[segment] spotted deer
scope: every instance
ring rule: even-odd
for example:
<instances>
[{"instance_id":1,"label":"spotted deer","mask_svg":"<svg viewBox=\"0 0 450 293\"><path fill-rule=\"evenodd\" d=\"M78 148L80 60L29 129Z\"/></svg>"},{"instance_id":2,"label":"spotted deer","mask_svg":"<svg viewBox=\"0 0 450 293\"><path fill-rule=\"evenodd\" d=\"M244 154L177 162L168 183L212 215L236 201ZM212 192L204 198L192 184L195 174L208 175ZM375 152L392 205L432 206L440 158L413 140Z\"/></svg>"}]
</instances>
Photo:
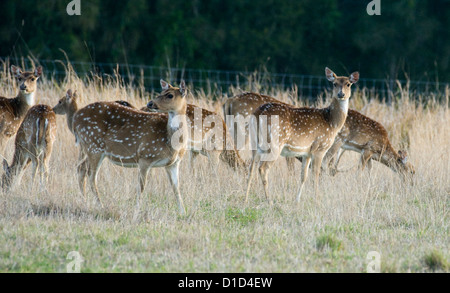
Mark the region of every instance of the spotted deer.
<instances>
[{"instance_id":1,"label":"spotted deer","mask_svg":"<svg viewBox=\"0 0 450 293\"><path fill-rule=\"evenodd\" d=\"M266 199L270 201L268 189L268 174L275 161L280 155L286 157L302 157L302 172L301 183L295 201L300 202L302 191L308 175L309 166L311 162L315 178L315 193L318 197L318 183L323 157L334 142L336 136L343 126L347 116L349 101L351 94L351 86L359 80L359 72L354 72L348 77L338 76L327 67L325 73L328 80L333 83L333 91L331 104L326 108L321 109L313 108L296 108L278 103L267 103L258 108L254 113L255 119L252 123L252 128L255 133L260 133L266 123L266 135L270 141L270 147L263 145L260 138L257 140L258 148L254 152L250 169L246 197L247 202L255 166L259 161L259 171L263 183ZM270 159L262 160L262 156L269 154Z\"/></svg>"},{"instance_id":2,"label":"spotted deer","mask_svg":"<svg viewBox=\"0 0 450 293\"><path fill-rule=\"evenodd\" d=\"M212 164L216 165L220 159L235 170L246 172L246 165L235 148L227 127L223 119L216 113L188 103L186 113L189 125L190 125L189 147L191 158L191 167L196 157L200 154L206 156ZM151 100L147 106L141 109L145 111L159 111L158 106L154 103ZM217 126L220 132L219 134L215 132Z\"/></svg>"},{"instance_id":3,"label":"spotted deer","mask_svg":"<svg viewBox=\"0 0 450 293\"><path fill-rule=\"evenodd\" d=\"M178 202L180 213L185 214L184 206L179 187L179 165L187 147L187 142L188 131L186 117L186 86L183 80L179 88L172 86L161 79L163 91L153 102L162 110L168 113L148 113L120 105L114 102L99 102L91 104L77 111L73 117L72 128L83 156L78 168L78 181L84 196L86 177L88 177L91 189L100 204L101 202L97 186L97 174L103 160L107 158L113 163L122 167L139 168L139 176L138 193L136 199L136 207L139 208L139 198L144 189L149 168L165 167L167 173Z\"/></svg>"},{"instance_id":4,"label":"spotted deer","mask_svg":"<svg viewBox=\"0 0 450 293\"><path fill-rule=\"evenodd\" d=\"M249 119L253 113L255 111L261 106L268 103L276 103L288 106L293 106L266 95L263 95L258 93L246 92L228 99L226 101L223 105L223 112L224 116L227 120L227 124L229 127L232 138L235 143L236 148L241 149L244 147L249 145ZM286 159L287 165L289 170L294 170L294 166L295 158L291 158L287 157ZM232 123L232 126L228 117L233 117L234 122L238 121L240 115L243 119L242 122ZM242 145L238 146L239 142L239 137L244 137L245 139Z\"/></svg>"},{"instance_id":5,"label":"spotted deer","mask_svg":"<svg viewBox=\"0 0 450 293\"><path fill-rule=\"evenodd\" d=\"M343 153L348 150L355 151L361 154L360 165L363 171L367 164L369 171L372 167L372 160L378 161L395 171L405 176L409 176L415 174L414 167L408 161L407 152L402 150L396 151L392 146L389 140L387 131L382 124L354 110L349 109L346 121L342 129L338 134L333 144L325 156L324 161L328 166L332 175L336 175L338 164Z\"/></svg>"},{"instance_id":6,"label":"spotted deer","mask_svg":"<svg viewBox=\"0 0 450 293\"><path fill-rule=\"evenodd\" d=\"M42 67L38 67L33 71L27 72L23 72L22 69L13 65L11 67L11 72L18 82L19 90L19 94L14 98L9 99L4 97L0 97L0 153L3 154L7 143L11 137L16 134L28 110L35 105L35 95L37 87L37 82L42 74Z\"/></svg>"},{"instance_id":7,"label":"spotted deer","mask_svg":"<svg viewBox=\"0 0 450 293\"><path fill-rule=\"evenodd\" d=\"M67 125L70 132L75 135L73 127L73 121L75 114L79 109L78 100L79 97L77 91L73 91L69 89L64 97L61 98L58 102L58 104L53 107L53 111L58 115L65 115L66 117ZM77 168L78 180L82 194L85 196L86 194L85 188L86 180L87 161L85 160L86 156L83 154L82 150L80 150L78 159L79 163Z\"/></svg>"},{"instance_id":8,"label":"spotted deer","mask_svg":"<svg viewBox=\"0 0 450 293\"><path fill-rule=\"evenodd\" d=\"M44 105L35 105L27 113L17 132L15 140L15 150L11 166L10 167L5 159L3 162L3 166L5 173L3 176L2 185L5 190L9 190L15 178L20 182L21 175L31 162L32 164L32 177L31 186L33 185L37 170L39 169L41 187L44 187L48 179L49 169L49 161L51 156L54 140L55 142L57 128L56 121L56 117L51 107Z\"/></svg>"}]
</instances>

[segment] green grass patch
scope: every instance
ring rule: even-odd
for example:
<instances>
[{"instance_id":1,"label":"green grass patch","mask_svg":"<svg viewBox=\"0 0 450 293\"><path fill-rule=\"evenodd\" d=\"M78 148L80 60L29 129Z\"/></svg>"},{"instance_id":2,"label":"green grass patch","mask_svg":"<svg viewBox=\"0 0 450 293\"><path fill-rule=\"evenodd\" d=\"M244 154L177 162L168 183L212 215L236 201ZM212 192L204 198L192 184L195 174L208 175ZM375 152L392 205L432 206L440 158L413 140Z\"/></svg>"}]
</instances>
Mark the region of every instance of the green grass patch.
<instances>
[{"instance_id":1,"label":"green grass patch","mask_svg":"<svg viewBox=\"0 0 450 293\"><path fill-rule=\"evenodd\" d=\"M441 252L437 250L433 250L425 255L422 259L423 264L430 270L433 271L437 271L441 270L445 271L449 270L449 265L447 261Z\"/></svg>"},{"instance_id":2,"label":"green grass patch","mask_svg":"<svg viewBox=\"0 0 450 293\"><path fill-rule=\"evenodd\" d=\"M336 238L335 234L331 234L325 233L327 234L322 234L317 237L316 242L316 246L317 250L323 250L327 248L328 248L334 252L334 251L338 251L342 249L343 247L342 241Z\"/></svg>"},{"instance_id":3,"label":"green grass patch","mask_svg":"<svg viewBox=\"0 0 450 293\"><path fill-rule=\"evenodd\" d=\"M235 223L240 225L241 226L247 226L256 222L259 217L260 213L259 211L253 208L248 208L242 209L231 207L226 210L226 212L225 217L227 222L230 223Z\"/></svg>"}]
</instances>

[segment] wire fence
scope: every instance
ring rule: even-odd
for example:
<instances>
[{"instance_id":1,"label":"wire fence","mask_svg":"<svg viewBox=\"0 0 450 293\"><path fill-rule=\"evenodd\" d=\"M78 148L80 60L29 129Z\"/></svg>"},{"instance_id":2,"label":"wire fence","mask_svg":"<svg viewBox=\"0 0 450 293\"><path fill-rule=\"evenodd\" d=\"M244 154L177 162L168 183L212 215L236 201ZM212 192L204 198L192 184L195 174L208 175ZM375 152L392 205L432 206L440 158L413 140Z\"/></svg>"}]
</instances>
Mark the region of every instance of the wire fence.
<instances>
[{"instance_id":1,"label":"wire fence","mask_svg":"<svg viewBox=\"0 0 450 293\"><path fill-rule=\"evenodd\" d=\"M155 66L127 64L79 62L75 61L70 64L79 77L94 75L105 77L119 75L126 84L143 86L147 91L158 91L160 87L159 82L161 78L174 82L184 79L187 83L192 85L197 89L201 88L207 89L212 87L221 92L227 92L231 86L239 88L247 88L255 80L264 88L290 89L296 86L299 97L313 99L331 88L331 84L326 80L325 76L320 76L280 73L212 70L202 69L174 68ZM357 87L368 91L371 96L384 100L389 101L402 90L407 89L412 93L436 96L445 92L450 83L431 81L412 81L388 79L377 79L363 78L358 81ZM8 64L18 64L27 68L35 64L43 67L47 75L59 81L66 77L68 62L59 60L40 60L32 61L28 59L6 58L0 58L1 62Z\"/></svg>"}]
</instances>

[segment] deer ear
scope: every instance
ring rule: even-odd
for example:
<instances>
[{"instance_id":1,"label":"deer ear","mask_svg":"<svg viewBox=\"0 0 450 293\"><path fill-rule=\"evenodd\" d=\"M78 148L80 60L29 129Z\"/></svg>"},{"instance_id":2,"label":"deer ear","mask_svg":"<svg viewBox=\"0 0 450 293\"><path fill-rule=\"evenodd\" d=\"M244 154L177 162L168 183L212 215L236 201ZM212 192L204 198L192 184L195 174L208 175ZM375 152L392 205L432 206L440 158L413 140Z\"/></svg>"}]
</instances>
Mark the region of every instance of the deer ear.
<instances>
[{"instance_id":1,"label":"deer ear","mask_svg":"<svg viewBox=\"0 0 450 293\"><path fill-rule=\"evenodd\" d=\"M40 66L36 68L34 73L36 77L37 77L39 78L42 74L43 70L41 66Z\"/></svg>"},{"instance_id":2,"label":"deer ear","mask_svg":"<svg viewBox=\"0 0 450 293\"><path fill-rule=\"evenodd\" d=\"M355 72L351 74L350 77L350 82L353 83L353 84L358 82L359 80L360 75L359 72Z\"/></svg>"},{"instance_id":3,"label":"deer ear","mask_svg":"<svg viewBox=\"0 0 450 293\"><path fill-rule=\"evenodd\" d=\"M68 98L71 98L73 94L71 89L69 89L66 94L67 99Z\"/></svg>"},{"instance_id":4,"label":"deer ear","mask_svg":"<svg viewBox=\"0 0 450 293\"><path fill-rule=\"evenodd\" d=\"M161 86L163 90L166 90L170 88L170 84L165 81L161 79L160 82Z\"/></svg>"},{"instance_id":5,"label":"deer ear","mask_svg":"<svg viewBox=\"0 0 450 293\"><path fill-rule=\"evenodd\" d=\"M327 67L325 69L325 73L327 78L330 82L334 82L335 81L337 77L335 73Z\"/></svg>"},{"instance_id":6,"label":"deer ear","mask_svg":"<svg viewBox=\"0 0 450 293\"><path fill-rule=\"evenodd\" d=\"M13 65L11 67L11 71L14 75L18 77L18 76L22 75L22 72L21 68Z\"/></svg>"},{"instance_id":7,"label":"deer ear","mask_svg":"<svg viewBox=\"0 0 450 293\"><path fill-rule=\"evenodd\" d=\"M180 84L180 91L184 98L184 95L185 97L187 91L185 82L183 79Z\"/></svg>"}]
</instances>

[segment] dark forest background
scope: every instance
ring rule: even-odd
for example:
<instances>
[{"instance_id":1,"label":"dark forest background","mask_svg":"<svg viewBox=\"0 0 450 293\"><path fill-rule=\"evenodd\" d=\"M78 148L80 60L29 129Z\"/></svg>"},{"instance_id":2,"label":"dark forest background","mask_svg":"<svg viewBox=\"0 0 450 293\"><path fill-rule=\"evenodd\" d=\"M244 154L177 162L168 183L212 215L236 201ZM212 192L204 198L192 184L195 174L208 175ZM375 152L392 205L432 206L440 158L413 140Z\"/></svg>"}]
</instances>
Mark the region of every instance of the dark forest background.
<instances>
[{"instance_id":1,"label":"dark forest background","mask_svg":"<svg viewBox=\"0 0 450 293\"><path fill-rule=\"evenodd\" d=\"M60 49L65 51L71 61L86 61L167 66L169 62L171 66L228 70L254 70L263 66L272 72L322 75L324 66L328 66L343 74L359 69L366 78L405 78L405 72L412 80L450 81L450 0L381 0L381 16L370 16L365 12L370 0L242 0L236 1L214 0L81 0L82 16L68 16L65 9L70 0L0 0L0 57L19 57L31 55L38 59L65 59Z\"/></svg>"}]
</instances>

